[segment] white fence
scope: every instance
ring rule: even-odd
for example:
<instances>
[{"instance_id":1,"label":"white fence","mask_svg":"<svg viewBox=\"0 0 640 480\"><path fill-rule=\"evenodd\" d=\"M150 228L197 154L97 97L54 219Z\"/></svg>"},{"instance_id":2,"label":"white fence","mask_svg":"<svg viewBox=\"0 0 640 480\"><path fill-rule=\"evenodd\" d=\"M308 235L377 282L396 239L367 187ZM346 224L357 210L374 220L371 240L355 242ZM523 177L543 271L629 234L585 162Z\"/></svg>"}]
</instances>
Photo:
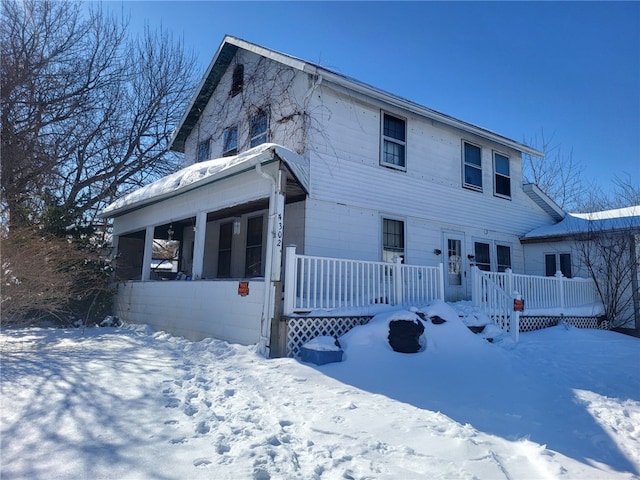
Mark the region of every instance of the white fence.
<instances>
[{"instance_id":1,"label":"white fence","mask_svg":"<svg viewBox=\"0 0 640 480\"><path fill-rule=\"evenodd\" d=\"M402 264L399 259L395 263L366 261L302 255L296 254L296 246L288 246L286 250L285 269L284 315L317 310L325 310L363 307L374 304L409 305L429 302L434 299L444 299L443 264L433 267Z\"/></svg>"},{"instance_id":2,"label":"white fence","mask_svg":"<svg viewBox=\"0 0 640 480\"><path fill-rule=\"evenodd\" d=\"M475 304L483 298L480 291L476 291L476 287L480 287L481 283L475 281L479 274L488 277L498 286L509 294L516 292L523 297L527 309L539 309L552 308L562 310L567 310L574 307L579 307L600 302L594 281L590 279L580 278L566 278L559 272L553 277L513 274L508 268L505 273L481 271L474 266L473 283L474 292L472 296Z\"/></svg>"},{"instance_id":3,"label":"white fence","mask_svg":"<svg viewBox=\"0 0 640 480\"><path fill-rule=\"evenodd\" d=\"M549 277L515 274L509 269L505 272L488 272L472 267L472 298L474 306L479 307L482 311L505 331L509 331L516 341L520 328L520 312L514 312L514 299L523 299L526 310L543 309L553 309L555 315L571 314L571 308L600 303L595 284L591 279L576 278L568 279L560 273L553 277Z\"/></svg>"}]
</instances>

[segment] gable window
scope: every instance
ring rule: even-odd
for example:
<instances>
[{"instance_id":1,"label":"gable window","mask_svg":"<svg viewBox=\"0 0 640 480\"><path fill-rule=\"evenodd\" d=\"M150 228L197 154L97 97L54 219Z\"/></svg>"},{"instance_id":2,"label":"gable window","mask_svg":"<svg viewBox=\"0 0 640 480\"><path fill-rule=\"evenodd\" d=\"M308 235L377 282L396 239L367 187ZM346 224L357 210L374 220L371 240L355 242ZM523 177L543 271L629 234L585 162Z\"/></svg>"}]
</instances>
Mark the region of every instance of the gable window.
<instances>
[{"instance_id":1,"label":"gable window","mask_svg":"<svg viewBox=\"0 0 640 480\"><path fill-rule=\"evenodd\" d=\"M223 157L236 155L238 151L237 149L238 141L238 129L237 124L233 126L228 128L224 131L223 142Z\"/></svg>"},{"instance_id":2,"label":"gable window","mask_svg":"<svg viewBox=\"0 0 640 480\"><path fill-rule=\"evenodd\" d=\"M466 187L481 191L482 191L482 171L481 148L475 145L463 141L463 174L464 178L463 185Z\"/></svg>"},{"instance_id":3,"label":"gable window","mask_svg":"<svg viewBox=\"0 0 640 480\"><path fill-rule=\"evenodd\" d=\"M508 269L511 269L511 250L509 246L505 245L496 245L496 249L497 265L498 272L504 272Z\"/></svg>"},{"instance_id":4,"label":"gable window","mask_svg":"<svg viewBox=\"0 0 640 480\"><path fill-rule=\"evenodd\" d=\"M233 222L228 222L220 225L218 254L217 277L220 278L229 278L231 275L231 262L232 244Z\"/></svg>"},{"instance_id":5,"label":"gable window","mask_svg":"<svg viewBox=\"0 0 640 480\"><path fill-rule=\"evenodd\" d=\"M207 140L199 142L197 148L197 159L196 157L197 162L207 161L210 157L210 141L208 138Z\"/></svg>"},{"instance_id":6,"label":"gable window","mask_svg":"<svg viewBox=\"0 0 640 480\"><path fill-rule=\"evenodd\" d=\"M511 184L509 158L507 156L494 152L494 193L498 196L511 198Z\"/></svg>"},{"instance_id":7,"label":"gable window","mask_svg":"<svg viewBox=\"0 0 640 480\"><path fill-rule=\"evenodd\" d=\"M268 141L268 131L269 117L267 109L261 109L252 116L250 122L250 147L254 147Z\"/></svg>"},{"instance_id":8,"label":"gable window","mask_svg":"<svg viewBox=\"0 0 640 480\"><path fill-rule=\"evenodd\" d=\"M545 276L554 276L559 270L565 278L572 278L571 263L571 253L555 253L553 254L545 254Z\"/></svg>"},{"instance_id":9,"label":"gable window","mask_svg":"<svg viewBox=\"0 0 640 480\"><path fill-rule=\"evenodd\" d=\"M245 261L245 274L248 276L262 276L262 248L263 226L263 216L256 216L258 217L249 218L247 224L246 252Z\"/></svg>"},{"instance_id":10,"label":"gable window","mask_svg":"<svg viewBox=\"0 0 640 480\"><path fill-rule=\"evenodd\" d=\"M405 252L404 251L404 222L400 220L386 219L383 219L383 261L390 262L394 261L394 258L398 256L404 261Z\"/></svg>"},{"instance_id":11,"label":"gable window","mask_svg":"<svg viewBox=\"0 0 640 480\"><path fill-rule=\"evenodd\" d=\"M400 118L384 113L383 112L382 127L381 150L381 164L387 166L404 169L406 165L406 121Z\"/></svg>"},{"instance_id":12,"label":"gable window","mask_svg":"<svg viewBox=\"0 0 640 480\"><path fill-rule=\"evenodd\" d=\"M486 271L491 271L490 247L490 243L474 242L474 246L475 262L476 266L481 270Z\"/></svg>"},{"instance_id":13,"label":"gable window","mask_svg":"<svg viewBox=\"0 0 640 480\"><path fill-rule=\"evenodd\" d=\"M230 92L230 96L235 96L242 91L243 86L244 74L244 66L241 64L237 64L233 70L232 79L232 86Z\"/></svg>"}]
</instances>

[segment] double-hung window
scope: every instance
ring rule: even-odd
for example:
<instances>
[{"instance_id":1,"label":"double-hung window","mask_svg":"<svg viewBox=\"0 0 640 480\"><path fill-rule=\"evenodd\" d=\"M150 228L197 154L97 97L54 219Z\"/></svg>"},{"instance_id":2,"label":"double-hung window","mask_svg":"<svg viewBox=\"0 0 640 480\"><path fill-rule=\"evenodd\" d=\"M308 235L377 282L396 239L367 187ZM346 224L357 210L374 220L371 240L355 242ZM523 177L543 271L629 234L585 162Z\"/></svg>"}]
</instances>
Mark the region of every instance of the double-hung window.
<instances>
[{"instance_id":1,"label":"double-hung window","mask_svg":"<svg viewBox=\"0 0 640 480\"><path fill-rule=\"evenodd\" d=\"M400 257L404 261L405 252L404 229L404 222L400 220L389 219L385 218L383 221L383 261L390 262L394 261L395 257Z\"/></svg>"},{"instance_id":2,"label":"double-hung window","mask_svg":"<svg viewBox=\"0 0 640 480\"><path fill-rule=\"evenodd\" d=\"M196 155L196 162L200 162L208 160L210 157L210 139L208 139L198 143Z\"/></svg>"},{"instance_id":3,"label":"double-hung window","mask_svg":"<svg viewBox=\"0 0 640 480\"><path fill-rule=\"evenodd\" d=\"M463 185L466 187L481 191L482 191L482 170L481 147L465 142L463 142Z\"/></svg>"},{"instance_id":4,"label":"double-hung window","mask_svg":"<svg viewBox=\"0 0 640 480\"><path fill-rule=\"evenodd\" d=\"M237 154L238 150L238 129L237 125L235 125L225 129L223 137L223 157L232 156Z\"/></svg>"},{"instance_id":5,"label":"double-hung window","mask_svg":"<svg viewBox=\"0 0 640 480\"><path fill-rule=\"evenodd\" d=\"M381 154L381 158L380 163L383 165L402 169L406 169L406 121L402 119L383 112L382 117Z\"/></svg>"},{"instance_id":6,"label":"double-hung window","mask_svg":"<svg viewBox=\"0 0 640 480\"><path fill-rule=\"evenodd\" d=\"M267 109L260 109L251 117L250 124L250 148L268 142L269 115Z\"/></svg>"},{"instance_id":7,"label":"double-hung window","mask_svg":"<svg viewBox=\"0 0 640 480\"><path fill-rule=\"evenodd\" d=\"M511 198L511 184L509 158L506 156L494 151L494 192L496 196Z\"/></svg>"}]
</instances>

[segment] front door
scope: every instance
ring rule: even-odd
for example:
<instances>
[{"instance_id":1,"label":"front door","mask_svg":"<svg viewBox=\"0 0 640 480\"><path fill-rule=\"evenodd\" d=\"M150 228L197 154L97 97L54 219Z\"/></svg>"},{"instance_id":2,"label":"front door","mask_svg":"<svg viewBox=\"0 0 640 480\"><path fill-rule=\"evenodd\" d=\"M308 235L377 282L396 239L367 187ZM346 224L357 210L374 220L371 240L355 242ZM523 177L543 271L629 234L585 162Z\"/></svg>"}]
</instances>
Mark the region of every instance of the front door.
<instances>
[{"instance_id":1,"label":"front door","mask_svg":"<svg viewBox=\"0 0 640 480\"><path fill-rule=\"evenodd\" d=\"M463 255L464 235L453 233L445 233L443 239L444 267L445 299L448 301L458 301L466 298L466 273L464 269Z\"/></svg>"}]
</instances>

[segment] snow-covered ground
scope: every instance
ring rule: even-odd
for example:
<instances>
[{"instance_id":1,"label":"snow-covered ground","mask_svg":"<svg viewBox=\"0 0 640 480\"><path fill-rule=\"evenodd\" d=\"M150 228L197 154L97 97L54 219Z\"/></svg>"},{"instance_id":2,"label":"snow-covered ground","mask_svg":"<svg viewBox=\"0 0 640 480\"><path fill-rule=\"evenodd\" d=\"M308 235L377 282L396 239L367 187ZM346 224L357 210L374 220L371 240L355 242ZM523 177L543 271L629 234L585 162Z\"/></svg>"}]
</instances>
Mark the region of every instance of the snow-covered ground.
<instances>
[{"instance_id":1,"label":"snow-covered ground","mask_svg":"<svg viewBox=\"0 0 640 480\"><path fill-rule=\"evenodd\" d=\"M491 343L468 331L450 306L439 301L422 309L429 316L436 314L448 321L441 325L425 322L424 350L414 354L395 353L387 344L388 320L416 317L409 311L386 312L341 337L344 362L315 366L292 359L265 360L252 348L210 339L195 343L141 326L68 330L39 329L5 330L0 334L1 367L1 479L342 479L431 479L435 478L524 479L640 479L640 339L616 333L560 326L521 335L518 345L503 337Z\"/></svg>"}]
</instances>

